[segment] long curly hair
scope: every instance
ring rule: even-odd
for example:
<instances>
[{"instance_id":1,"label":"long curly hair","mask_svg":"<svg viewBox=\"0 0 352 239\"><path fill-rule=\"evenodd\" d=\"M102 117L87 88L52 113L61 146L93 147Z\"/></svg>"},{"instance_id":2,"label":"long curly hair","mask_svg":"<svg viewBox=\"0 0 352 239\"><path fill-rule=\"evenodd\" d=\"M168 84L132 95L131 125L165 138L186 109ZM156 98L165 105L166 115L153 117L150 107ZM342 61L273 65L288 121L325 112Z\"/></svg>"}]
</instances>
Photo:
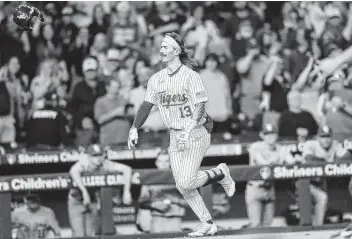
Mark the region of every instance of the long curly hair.
<instances>
[{"instance_id":1,"label":"long curly hair","mask_svg":"<svg viewBox=\"0 0 352 239\"><path fill-rule=\"evenodd\" d=\"M197 62L196 61L192 56L194 51L189 48L188 47L178 34L174 32L170 32L172 33L166 33L167 36L171 37L177 42L181 49L180 58L180 59L182 63L183 64L191 69L194 67L198 66Z\"/></svg>"}]
</instances>

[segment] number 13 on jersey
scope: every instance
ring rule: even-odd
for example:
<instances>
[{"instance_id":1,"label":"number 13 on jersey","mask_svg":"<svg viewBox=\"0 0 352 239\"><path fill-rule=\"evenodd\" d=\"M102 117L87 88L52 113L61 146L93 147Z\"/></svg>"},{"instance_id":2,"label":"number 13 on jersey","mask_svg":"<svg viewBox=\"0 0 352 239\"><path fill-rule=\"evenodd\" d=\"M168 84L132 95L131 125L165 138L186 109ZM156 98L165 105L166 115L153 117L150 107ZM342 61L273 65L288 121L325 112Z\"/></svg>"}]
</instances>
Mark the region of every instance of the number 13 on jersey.
<instances>
[{"instance_id":1,"label":"number 13 on jersey","mask_svg":"<svg viewBox=\"0 0 352 239\"><path fill-rule=\"evenodd\" d=\"M179 109L180 114L181 118L189 117L192 116L192 112L190 106L180 106Z\"/></svg>"}]
</instances>

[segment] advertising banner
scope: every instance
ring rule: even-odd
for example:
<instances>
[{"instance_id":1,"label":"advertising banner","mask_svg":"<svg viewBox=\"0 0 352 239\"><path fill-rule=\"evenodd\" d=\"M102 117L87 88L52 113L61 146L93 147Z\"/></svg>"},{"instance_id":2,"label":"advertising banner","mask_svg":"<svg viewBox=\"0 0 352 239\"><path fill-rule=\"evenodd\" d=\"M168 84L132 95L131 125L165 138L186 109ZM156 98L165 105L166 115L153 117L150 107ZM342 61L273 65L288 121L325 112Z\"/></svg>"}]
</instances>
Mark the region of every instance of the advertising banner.
<instances>
[{"instance_id":1,"label":"advertising banner","mask_svg":"<svg viewBox=\"0 0 352 239\"><path fill-rule=\"evenodd\" d=\"M336 163L308 165L284 165L262 166L254 166L242 165L230 167L231 175L235 181L264 180L280 180L298 178L329 177L352 176L352 162L342 162ZM63 174L28 175L5 177L0 177L0 192L38 190L58 190L67 189L75 186L70 178L68 174L62 173ZM132 178L132 184L143 184L147 185L160 184L174 184L175 182L170 170L145 169L141 170L134 170ZM88 187L110 187L124 184L124 179L120 173L113 174L101 174L87 175L83 177L84 184Z\"/></svg>"}]
</instances>

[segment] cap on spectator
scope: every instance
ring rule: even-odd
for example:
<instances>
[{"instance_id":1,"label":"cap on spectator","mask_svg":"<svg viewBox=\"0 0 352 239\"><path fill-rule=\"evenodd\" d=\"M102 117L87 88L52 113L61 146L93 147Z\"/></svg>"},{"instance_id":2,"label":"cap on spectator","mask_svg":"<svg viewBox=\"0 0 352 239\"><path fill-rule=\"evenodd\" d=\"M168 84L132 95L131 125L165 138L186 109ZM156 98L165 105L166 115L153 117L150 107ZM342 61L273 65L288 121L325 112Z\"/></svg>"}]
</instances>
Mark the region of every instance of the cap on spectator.
<instances>
[{"instance_id":1,"label":"cap on spectator","mask_svg":"<svg viewBox=\"0 0 352 239\"><path fill-rule=\"evenodd\" d=\"M278 129L273 125L271 124L266 124L263 128L262 133L265 134L272 134L276 133L274 134L278 133Z\"/></svg>"},{"instance_id":2,"label":"cap on spectator","mask_svg":"<svg viewBox=\"0 0 352 239\"><path fill-rule=\"evenodd\" d=\"M327 18L335 18L333 17L341 18L341 13L339 9L335 7L329 7L325 9L325 14Z\"/></svg>"},{"instance_id":3,"label":"cap on spectator","mask_svg":"<svg viewBox=\"0 0 352 239\"><path fill-rule=\"evenodd\" d=\"M90 71L94 71L98 70L98 64L97 60L96 60L93 58L87 58L83 61L82 68L83 72Z\"/></svg>"},{"instance_id":4,"label":"cap on spectator","mask_svg":"<svg viewBox=\"0 0 352 239\"><path fill-rule=\"evenodd\" d=\"M129 11L130 7L130 6L129 2L125 1L123 1L119 2L116 6L116 10L119 12L124 12Z\"/></svg>"},{"instance_id":5,"label":"cap on spectator","mask_svg":"<svg viewBox=\"0 0 352 239\"><path fill-rule=\"evenodd\" d=\"M104 151L101 146L97 144L92 144L94 145L90 145L87 149L87 151L86 151L88 155L95 156L100 156L104 154Z\"/></svg>"},{"instance_id":6,"label":"cap on spectator","mask_svg":"<svg viewBox=\"0 0 352 239\"><path fill-rule=\"evenodd\" d=\"M61 15L73 15L73 8L71 7L65 7L63 8L61 13L63 14Z\"/></svg>"},{"instance_id":7,"label":"cap on spectator","mask_svg":"<svg viewBox=\"0 0 352 239\"><path fill-rule=\"evenodd\" d=\"M318 136L323 137L331 137L332 135L332 129L326 125L322 126L321 128L319 128L318 132Z\"/></svg>"},{"instance_id":8,"label":"cap on spectator","mask_svg":"<svg viewBox=\"0 0 352 239\"><path fill-rule=\"evenodd\" d=\"M39 196L37 193L32 192L28 192L24 197L25 199L29 201L38 202L40 201Z\"/></svg>"},{"instance_id":9,"label":"cap on spectator","mask_svg":"<svg viewBox=\"0 0 352 239\"><path fill-rule=\"evenodd\" d=\"M120 55L119 51L116 49L112 48L108 50L107 53L107 60L112 60L119 61L120 59L119 55Z\"/></svg>"}]
</instances>

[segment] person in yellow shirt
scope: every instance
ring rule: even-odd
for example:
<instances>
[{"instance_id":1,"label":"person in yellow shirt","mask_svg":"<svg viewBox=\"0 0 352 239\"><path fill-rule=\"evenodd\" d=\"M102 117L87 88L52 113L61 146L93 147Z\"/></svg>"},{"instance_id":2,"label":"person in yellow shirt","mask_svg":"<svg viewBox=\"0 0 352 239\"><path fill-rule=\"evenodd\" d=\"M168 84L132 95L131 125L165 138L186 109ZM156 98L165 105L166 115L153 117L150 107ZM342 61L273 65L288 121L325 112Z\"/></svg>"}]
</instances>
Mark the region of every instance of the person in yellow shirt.
<instances>
[{"instance_id":1,"label":"person in yellow shirt","mask_svg":"<svg viewBox=\"0 0 352 239\"><path fill-rule=\"evenodd\" d=\"M56 238L60 237L61 230L55 214L52 209L49 208L40 204L40 200L38 194L30 193L24 197L24 205L14 209L11 214L11 220L13 227L16 231L16 238L21 239L39 239Z\"/></svg>"},{"instance_id":2,"label":"person in yellow shirt","mask_svg":"<svg viewBox=\"0 0 352 239\"><path fill-rule=\"evenodd\" d=\"M122 200L124 204L130 204L132 200L130 189L131 185L132 172L132 168L126 165L108 160L104 151L100 145L95 144L88 146L87 151L88 157L81 159L72 166L69 173L73 181L77 184L77 188L70 189L68 196L68 210L69 218L72 230L72 237L95 236L96 232L96 220L98 219L99 203L99 198L97 189L87 189L84 185L82 179L82 173L107 172L117 172L122 173L125 181L123 192Z\"/></svg>"}]
</instances>

